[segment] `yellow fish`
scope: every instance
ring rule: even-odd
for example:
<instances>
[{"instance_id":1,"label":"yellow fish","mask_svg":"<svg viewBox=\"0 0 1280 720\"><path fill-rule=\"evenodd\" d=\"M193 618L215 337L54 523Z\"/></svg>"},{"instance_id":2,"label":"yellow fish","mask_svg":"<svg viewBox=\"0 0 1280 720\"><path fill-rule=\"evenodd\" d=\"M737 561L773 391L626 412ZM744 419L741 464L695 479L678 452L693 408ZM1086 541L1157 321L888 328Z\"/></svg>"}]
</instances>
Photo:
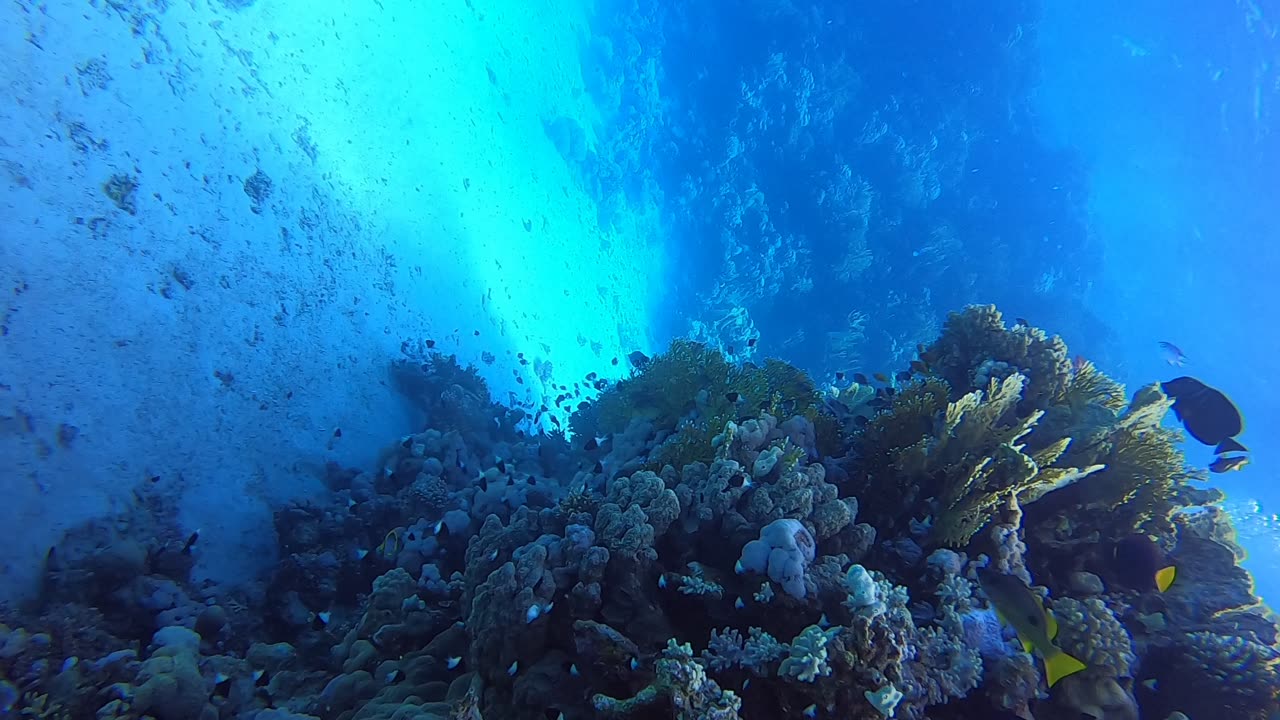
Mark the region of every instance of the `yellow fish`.
<instances>
[{"instance_id":1,"label":"yellow fish","mask_svg":"<svg viewBox=\"0 0 1280 720\"><path fill-rule=\"evenodd\" d=\"M401 537L399 528L395 528L387 533L383 541L376 549L377 555L393 563L403 548L403 542Z\"/></svg>"},{"instance_id":2,"label":"yellow fish","mask_svg":"<svg viewBox=\"0 0 1280 720\"><path fill-rule=\"evenodd\" d=\"M979 583L995 608L998 616L1015 630L1025 650L1039 654L1044 661L1047 684L1052 687L1063 678L1086 669L1086 665L1063 651L1052 642L1058 631L1057 623L1052 614L1045 609L1040 599L1018 578L983 568L978 571Z\"/></svg>"}]
</instances>

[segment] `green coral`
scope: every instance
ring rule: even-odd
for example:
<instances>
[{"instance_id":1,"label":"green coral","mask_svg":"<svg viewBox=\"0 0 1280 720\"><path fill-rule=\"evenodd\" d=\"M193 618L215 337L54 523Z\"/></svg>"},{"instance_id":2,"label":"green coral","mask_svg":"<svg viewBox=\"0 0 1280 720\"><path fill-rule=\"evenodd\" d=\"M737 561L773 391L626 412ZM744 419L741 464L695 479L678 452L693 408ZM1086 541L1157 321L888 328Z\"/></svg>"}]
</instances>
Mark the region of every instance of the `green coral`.
<instances>
[{"instance_id":1,"label":"green coral","mask_svg":"<svg viewBox=\"0 0 1280 720\"><path fill-rule=\"evenodd\" d=\"M1020 322L1009 329L994 306L973 306L951 316L940 338L920 353L929 375L904 389L853 438L852 445L860 463L850 485L874 523L883 530L898 530L913 510L919 513L925 503L934 516L934 540L963 546L1011 493L1027 510L1028 535L1067 547L1072 538L1096 536L1112 539L1137 531L1165 533L1172 531L1171 516L1181 507L1214 501L1218 496L1191 484L1205 475L1187 466L1179 446L1182 433L1160 427L1170 403L1156 384L1140 389L1126 405L1124 388L1087 361L1069 362L1066 344Z\"/></svg>"},{"instance_id":2,"label":"green coral","mask_svg":"<svg viewBox=\"0 0 1280 720\"><path fill-rule=\"evenodd\" d=\"M752 364L732 365L718 350L684 339L674 341L666 353L654 357L642 371L609 387L594 401L574 412L568 426L576 437L590 437L622 432L635 419L652 422L656 431L674 433L668 441L655 450L649 466L655 470L669 464L677 469L696 461L705 461L713 455L713 441L732 420L762 411L782 417L800 414L814 423L820 451L838 453L840 436L837 422L822 410L822 398L812 380L801 370L780 360L770 359L758 366Z\"/></svg>"},{"instance_id":3,"label":"green coral","mask_svg":"<svg viewBox=\"0 0 1280 720\"><path fill-rule=\"evenodd\" d=\"M888 519L891 525L900 525L915 499L932 498L935 508L934 541L963 546L988 522L1001 503L1012 494L1025 504L1101 469L1100 464L1077 467L1055 466L1072 440L1063 437L1037 451L1028 451L1024 440L1045 412L1037 409L1022 416L1017 412L1029 380L1017 372L1000 381L992 378L984 391L976 390L963 395L953 402L947 402L943 384L934 379L908 387L888 410L870 423L860 445L864 460L873 470L865 489L906 494L908 503L885 501L886 506L895 509Z\"/></svg>"}]
</instances>

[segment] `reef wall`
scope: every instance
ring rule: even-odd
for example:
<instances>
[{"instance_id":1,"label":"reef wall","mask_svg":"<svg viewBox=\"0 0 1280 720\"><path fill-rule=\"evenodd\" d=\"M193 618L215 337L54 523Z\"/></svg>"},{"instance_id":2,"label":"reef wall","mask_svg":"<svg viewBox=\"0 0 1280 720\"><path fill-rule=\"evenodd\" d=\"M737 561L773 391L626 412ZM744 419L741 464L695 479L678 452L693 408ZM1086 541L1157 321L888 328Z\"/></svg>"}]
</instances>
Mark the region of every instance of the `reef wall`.
<instances>
[{"instance_id":1,"label":"reef wall","mask_svg":"<svg viewBox=\"0 0 1280 720\"><path fill-rule=\"evenodd\" d=\"M531 401L561 374L580 376L625 348L644 346L653 275L660 264L641 213L618 212L601 228L591 200L576 186L544 125L544 118L589 116L576 51L585 27L584 9L571 0L504 4L334 5L326 16L304 2L116 0L88 2L8 3L2 13L3 81L13 99L0 108L2 335L0 339L0 456L5 457L0 523L22 529L0 548L4 596L25 592L45 550L66 527L129 502L140 478L182 487L184 526L203 529L201 571L226 580L244 568L229 561L272 557L267 502L319 490L326 461L367 466L381 443L421 422L399 397L386 368L406 342L419 349L428 339L482 368L499 398Z\"/></svg>"}]
</instances>

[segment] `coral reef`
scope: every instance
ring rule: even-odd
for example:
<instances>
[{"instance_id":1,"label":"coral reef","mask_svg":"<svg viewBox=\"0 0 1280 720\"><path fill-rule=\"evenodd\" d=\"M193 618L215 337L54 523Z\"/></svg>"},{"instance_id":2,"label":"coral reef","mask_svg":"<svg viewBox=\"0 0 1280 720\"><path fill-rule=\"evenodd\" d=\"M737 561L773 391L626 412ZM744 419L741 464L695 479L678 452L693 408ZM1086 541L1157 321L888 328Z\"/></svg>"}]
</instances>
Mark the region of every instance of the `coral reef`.
<instances>
[{"instance_id":1,"label":"coral reef","mask_svg":"<svg viewBox=\"0 0 1280 720\"><path fill-rule=\"evenodd\" d=\"M425 428L395 440L370 471L329 468L324 497L282 505L274 518L281 551L275 572L251 593L191 582L199 535L182 531L167 498L140 487L138 506L74 529L50 552L42 597L0 615L0 702L21 716L131 718L435 718L650 717L746 719L802 716L952 720L1006 713L1025 718L1237 717L1267 719L1280 709L1276 620L1256 598L1229 523L1181 457L1177 434L1160 427L1169 402L1151 385L1124 403L1121 389L1093 366L1066 363L1063 343L1021 323L1007 330L994 308L972 308L955 316L893 393L858 393L866 422L840 424L802 373L773 360L749 368L705 347L683 343L581 406L572 419L573 437L533 431L531 418L491 400L473 372L432 354L395 372L426 414ZM981 568L1017 577L1052 614L1058 646L1088 666L1049 689L1036 658L1004 626L974 580ZM1179 573L1165 594L1114 565L1113 545L1133 533L1146 533ZM826 449L820 427L842 425Z\"/></svg>"}]
</instances>

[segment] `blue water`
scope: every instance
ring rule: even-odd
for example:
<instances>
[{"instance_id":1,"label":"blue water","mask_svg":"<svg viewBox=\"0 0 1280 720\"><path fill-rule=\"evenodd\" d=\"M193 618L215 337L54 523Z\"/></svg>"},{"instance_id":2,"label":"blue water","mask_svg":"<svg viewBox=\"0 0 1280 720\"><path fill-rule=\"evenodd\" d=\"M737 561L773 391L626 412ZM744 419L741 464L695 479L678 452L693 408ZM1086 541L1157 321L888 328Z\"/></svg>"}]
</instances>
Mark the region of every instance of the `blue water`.
<instances>
[{"instance_id":1,"label":"blue water","mask_svg":"<svg viewBox=\"0 0 1280 720\"><path fill-rule=\"evenodd\" d=\"M1280 217L1280 9L1275 2L924 2L571 0L343 3L296 0L12 0L1 10L0 203L0 526L15 529L0 547L0 602L32 596L47 552L69 529L137 507L136 485L159 488L182 534L200 530L196 577L230 585L256 583L282 556L271 514L288 502L325 502L334 467L368 469L425 420L386 371L391 362L435 349L476 366L498 402L535 409L593 371L609 382L627 376L631 351L657 354L679 337L702 341L741 363L784 358L826 386L840 373L896 373L938 336L948 313L979 302L1062 337L1076 355L1135 390L1188 373L1226 392L1243 412L1250 463L1238 472L1210 476L1233 520L1259 595L1274 606L1280 597L1280 331ZM1207 468L1212 449L1187 442L1188 463ZM1159 342L1180 346L1187 364L1170 366Z\"/></svg>"}]
</instances>

